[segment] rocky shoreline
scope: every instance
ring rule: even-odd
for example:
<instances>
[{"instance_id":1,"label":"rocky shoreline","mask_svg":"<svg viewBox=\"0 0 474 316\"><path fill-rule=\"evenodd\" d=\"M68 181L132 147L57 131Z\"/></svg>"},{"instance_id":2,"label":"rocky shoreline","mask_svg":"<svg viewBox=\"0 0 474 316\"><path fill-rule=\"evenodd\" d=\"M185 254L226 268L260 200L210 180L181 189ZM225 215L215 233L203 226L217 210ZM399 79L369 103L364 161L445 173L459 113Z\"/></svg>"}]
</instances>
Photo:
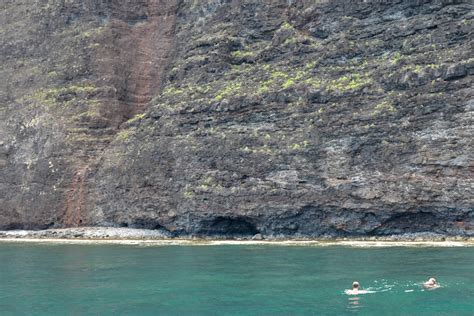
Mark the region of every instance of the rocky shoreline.
<instances>
[{"instance_id":1,"label":"rocky shoreline","mask_svg":"<svg viewBox=\"0 0 474 316\"><path fill-rule=\"evenodd\" d=\"M164 244L231 244L264 243L269 243L295 245L327 245L336 244L352 246L386 246L391 245L460 246L474 246L474 238L466 236L449 236L426 232L384 236L351 236L347 237L327 236L310 237L296 236L265 236L260 234L239 237L231 236L183 236L173 237L166 233L158 230L105 227L82 227L78 228L71 228L40 230L36 231L24 230L0 231L0 241L39 242L71 242L132 244L137 243Z\"/></svg>"}]
</instances>

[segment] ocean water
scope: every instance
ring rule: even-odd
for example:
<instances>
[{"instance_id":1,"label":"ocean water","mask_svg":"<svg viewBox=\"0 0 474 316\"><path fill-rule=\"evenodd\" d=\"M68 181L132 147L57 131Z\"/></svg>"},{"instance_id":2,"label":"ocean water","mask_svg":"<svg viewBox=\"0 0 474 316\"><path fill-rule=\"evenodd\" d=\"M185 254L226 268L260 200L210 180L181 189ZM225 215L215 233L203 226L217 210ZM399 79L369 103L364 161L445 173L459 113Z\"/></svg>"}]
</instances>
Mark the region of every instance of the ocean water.
<instances>
[{"instance_id":1,"label":"ocean water","mask_svg":"<svg viewBox=\"0 0 474 316\"><path fill-rule=\"evenodd\" d=\"M261 245L191 246L161 246L147 247L116 245L49 245L0 243L0 315L303 315L474 315L474 248L421 248L393 247L387 248L305 247ZM351 297L343 292L357 279L363 288L375 292ZM423 290L419 283L434 275L440 282L441 288L434 290Z\"/></svg>"}]
</instances>

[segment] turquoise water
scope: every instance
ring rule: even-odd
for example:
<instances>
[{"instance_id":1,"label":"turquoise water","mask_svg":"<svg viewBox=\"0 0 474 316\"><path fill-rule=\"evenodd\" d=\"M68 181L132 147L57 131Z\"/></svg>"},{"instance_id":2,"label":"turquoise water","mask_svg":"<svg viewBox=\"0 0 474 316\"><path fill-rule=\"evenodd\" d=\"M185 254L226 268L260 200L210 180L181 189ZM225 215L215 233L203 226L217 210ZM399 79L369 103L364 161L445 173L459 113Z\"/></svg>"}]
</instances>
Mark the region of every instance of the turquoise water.
<instances>
[{"instance_id":1,"label":"turquoise water","mask_svg":"<svg viewBox=\"0 0 474 316\"><path fill-rule=\"evenodd\" d=\"M338 247L228 246L179 246L149 247L97 245L56 245L0 244L0 315L355 315L474 315L474 248L377 248L367 249ZM343 294L354 280L359 280L363 289L371 288L375 293L354 297ZM443 287L426 292L417 284L430 276L436 276Z\"/></svg>"}]
</instances>

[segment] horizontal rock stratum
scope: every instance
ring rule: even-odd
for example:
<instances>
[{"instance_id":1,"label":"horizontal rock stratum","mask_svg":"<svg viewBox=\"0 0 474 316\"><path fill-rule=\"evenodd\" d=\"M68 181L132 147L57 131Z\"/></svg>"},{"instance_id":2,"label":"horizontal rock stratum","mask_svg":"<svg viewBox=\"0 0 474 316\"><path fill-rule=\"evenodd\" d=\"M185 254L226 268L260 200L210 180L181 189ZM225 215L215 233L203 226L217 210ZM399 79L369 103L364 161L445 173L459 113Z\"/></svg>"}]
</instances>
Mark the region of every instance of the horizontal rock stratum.
<instances>
[{"instance_id":1,"label":"horizontal rock stratum","mask_svg":"<svg viewBox=\"0 0 474 316\"><path fill-rule=\"evenodd\" d=\"M156 229L169 236L302 236L306 237L384 235L427 232L449 235L474 236L474 90L473 86L474 6L470 1L332 1L140 0L136 1L48 0L4 0L0 6L0 229L39 229L88 226L103 226Z\"/></svg>"}]
</instances>

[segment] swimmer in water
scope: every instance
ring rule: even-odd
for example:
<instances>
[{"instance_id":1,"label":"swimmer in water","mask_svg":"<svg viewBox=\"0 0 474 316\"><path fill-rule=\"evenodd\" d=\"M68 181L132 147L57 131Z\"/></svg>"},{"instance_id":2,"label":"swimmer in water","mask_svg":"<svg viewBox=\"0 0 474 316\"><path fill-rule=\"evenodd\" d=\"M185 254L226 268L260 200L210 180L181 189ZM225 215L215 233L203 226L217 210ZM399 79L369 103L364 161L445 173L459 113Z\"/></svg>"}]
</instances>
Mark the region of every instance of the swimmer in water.
<instances>
[{"instance_id":1,"label":"swimmer in water","mask_svg":"<svg viewBox=\"0 0 474 316\"><path fill-rule=\"evenodd\" d=\"M346 290L346 292L345 290L346 294L352 295L356 295L359 294L360 290L360 286L359 282L355 281L352 284L352 289L350 290Z\"/></svg>"},{"instance_id":2,"label":"swimmer in water","mask_svg":"<svg viewBox=\"0 0 474 316\"><path fill-rule=\"evenodd\" d=\"M427 289L434 289L439 287L439 285L437 281L434 277L431 277L429 280L423 283L423 287L425 287Z\"/></svg>"},{"instance_id":3,"label":"swimmer in water","mask_svg":"<svg viewBox=\"0 0 474 316\"><path fill-rule=\"evenodd\" d=\"M352 285L352 289L348 289L344 291L347 295L351 295L366 294L375 293L375 291L366 290L362 290L361 291L359 282L355 281L354 281Z\"/></svg>"}]
</instances>

